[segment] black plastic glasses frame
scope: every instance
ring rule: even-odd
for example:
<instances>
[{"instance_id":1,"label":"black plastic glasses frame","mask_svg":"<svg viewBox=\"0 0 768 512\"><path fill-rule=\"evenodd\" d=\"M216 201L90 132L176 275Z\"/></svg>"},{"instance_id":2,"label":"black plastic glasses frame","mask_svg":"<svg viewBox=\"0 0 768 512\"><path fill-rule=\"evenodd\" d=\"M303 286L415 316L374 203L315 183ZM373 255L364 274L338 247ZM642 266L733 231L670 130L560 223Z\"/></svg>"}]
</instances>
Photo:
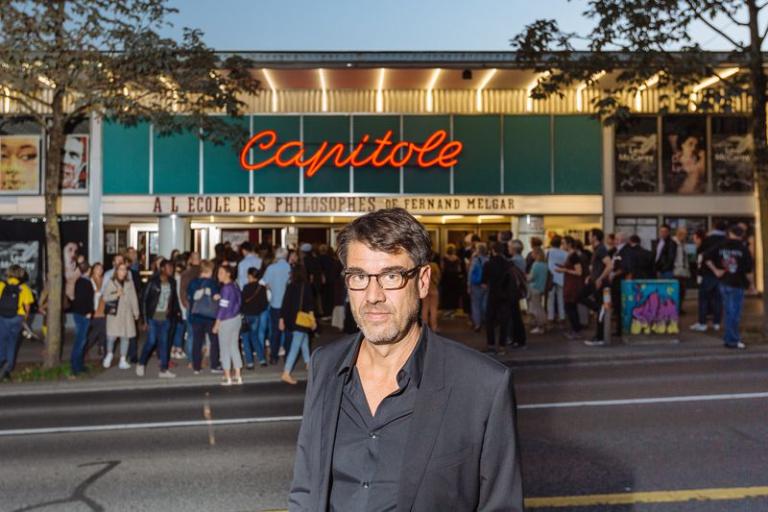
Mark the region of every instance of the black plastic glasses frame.
<instances>
[{"instance_id":1,"label":"black plastic glasses frame","mask_svg":"<svg viewBox=\"0 0 768 512\"><path fill-rule=\"evenodd\" d=\"M413 278L422 268L420 265L409 270L390 270L378 273L379 274L370 274L362 272L352 271L346 270L342 272L345 284L349 290L356 291L362 291L367 289L370 284L370 279L375 278L379 286L385 290L398 290L404 288L412 277ZM383 276L392 274L397 274L401 276L402 282L398 287L388 287L383 285L380 278ZM348 280L353 276L363 276L367 278L364 286L351 287Z\"/></svg>"}]
</instances>

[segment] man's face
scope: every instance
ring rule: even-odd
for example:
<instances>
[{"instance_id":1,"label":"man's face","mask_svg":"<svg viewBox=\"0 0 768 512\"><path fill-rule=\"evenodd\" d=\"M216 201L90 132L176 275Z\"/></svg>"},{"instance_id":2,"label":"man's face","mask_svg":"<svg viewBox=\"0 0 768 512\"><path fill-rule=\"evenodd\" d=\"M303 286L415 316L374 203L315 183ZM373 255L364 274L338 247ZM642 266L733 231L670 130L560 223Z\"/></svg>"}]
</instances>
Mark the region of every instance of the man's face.
<instances>
[{"instance_id":1,"label":"man's face","mask_svg":"<svg viewBox=\"0 0 768 512\"><path fill-rule=\"evenodd\" d=\"M62 162L63 168L63 173L62 188L78 188L80 185L79 180L79 176L82 166L85 149L84 144L84 139L80 137L70 135L66 137L63 160Z\"/></svg>"},{"instance_id":2,"label":"man's face","mask_svg":"<svg viewBox=\"0 0 768 512\"><path fill-rule=\"evenodd\" d=\"M385 290L380 287L375 278L371 278L367 288L359 291L349 289L349 296L352 313L366 340L375 344L389 344L398 342L406 335L418 320L419 306L420 299L425 298L429 290L430 274L430 266L425 266L399 290ZM390 270L410 270L415 266L409 255L404 250L396 254L391 254L371 249L361 242L351 242L347 251L346 270L370 274L377 274Z\"/></svg>"},{"instance_id":3,"label":"man's face","mask_svg":"<svg viewBox=\"0 0 768 512\"><path fill-rule=\"evenodd\" d=\"M660 237L664 239L666 239L669 237L670 233L668 229L664 227L663 226L660 230Z\"/></svg>"}]
</instances>

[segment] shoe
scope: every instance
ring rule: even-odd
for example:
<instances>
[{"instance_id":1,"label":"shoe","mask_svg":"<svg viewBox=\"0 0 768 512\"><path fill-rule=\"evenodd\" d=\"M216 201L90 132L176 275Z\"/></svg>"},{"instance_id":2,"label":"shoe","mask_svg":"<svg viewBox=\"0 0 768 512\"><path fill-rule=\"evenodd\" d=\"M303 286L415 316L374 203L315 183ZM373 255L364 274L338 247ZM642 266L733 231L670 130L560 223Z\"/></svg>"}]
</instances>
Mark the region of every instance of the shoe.
<instances>
[{"instance_id":1,"label":"shoe","mask_svg":"<svg viewBox=\"0 0 768 512\"><path fill-rule=\"evenodd\" d=\"M518 350L526 349L527 348L527 344L525 343L513 343L509 345L510 348Z\"/></svg>"},{"instance_id":2,"label":"shoe","mask_svg":"<svg viewBox=\"0 0 768 512\"><path fill-rule=\"evenodd\" d=\"M234 380L234 384L237 385L241 385L243 384L243 380L242 377L236 377Z\"/></svg>"},{"instance_id":3,"label":"shoe","mask_svg":"<svg viewBox=\"0 0 768 512\"><path fill-rule=\"evenodd\" d=\"M113 355L112 353L108 353L104 358L102 364L103 368L108 369L111 365L111 363L113 359Z\"/></svg>"},{"instance_id":4,"label":"shoe","mask_svg":"<svg viewBox=\"0 0 768 512\"><path fill-rule=\"evenodd\" d=\"M223 369L221 368L212 368L210 371L215 374L223 374Z\"/></svg>"},{"instance_id":5,"label":"shoe","mask_svg":"<svg viewBox=\"0 0 768 512\"><path fill-rule=\"evenodd\" d=\"M227 378L222 380L221 385L226 387L231 386L232 386L233 383L231 378Z\"/></svg>"},{"instance_id":6,"label":"shoe","mask_svg":"<svg viewBox=\"0 0 768 512\"><path fill-rule=\"evenodd\" d=\"M593 347L605 346L606 342L603 340L595 339L591 339L593 340L585 340L584 343L586 346Z\"/></svg>"},{"instance_id":7,"label":"shoe","mask_svg":"<svg viewBox=\"0 0 768 512\"><path fill-rule=\"evenodd\" d=\"M543 334L544 332L545 331L541 328L539 327L535 327L529 332L532 334Z\"/></svg>"},{"instance_id":8,"label":"shoe","mask_svg":"<svg viewBox=\"0 0 768 512\"><path fill-rule=\"evenodd\" d=\"M714 324L713 327L715 331L719 331L720 329L720 324Z\"/></svg>"},{"instance_id":9,"label":"shoe","mask_svg":"<svg viewBox=\"0 0 768 512\"><path fill-rule=\"evenodd\" d=\"M126 370L131 368L131 364L123 357L121 357L118 367L122 370Z\"/></svg>"},{"instance_id":10,"label":"shoe","mask_svg":"<svg viewBox=\"0 0 768 512\"><path fill-rule=\"evenodd\" d=\"M164 371L160 371L158 375L159 378L175 378L177 374L172 373L169 369Z\"/></svg>"},{"instance_id":11,"label":"shoe","mask_svg":"<svg viewBox=\"0 0 768 512\"><path fill-rule=\"evenodd\" d=\"M742 342L738 342L735 344L730 344L728 343L724 344L724 347L729 349L740 350L744 350L748 347Z\"/></svg>"},{"instance_id":12,"label":"shoe","mask_svg":"<svg viewBox=\"0 0 768 512\"><path fill-rule=\"evenodd\" d=\"M281 376L281 381L282 381L288 384L295 385L298 383L289 373L285 372L283 372Z\"/></svg>"},{"instance_id":13,"label":"shoe","mask_svg":"<svg viewBox=\"0 0 768 512\"><path fill-rule=\"evenodd\" d=\"M255 365L251 363L246 365L246 369L250 370L254 370L255 369Z\"/></svg>"},{"instance_id":14,"label":"shoe","mask_svg":"<svg viewBox=\"0 0 768 512\"><path fill-rule=\"evenodd\" d=\"M177 354L178 355L177 359L187 359L187 354L182 350L180 348Z\"/></svg>"},{"instance_id":15,"label":"shoe","mask_svg":"<svg viewBox=\"0 0 768 512\"><path fill-rule=\"evenodd\" d=\"M267 367L268 365L266 361L262 361L261 363L260 361L260 366L263 367Z\"/></svg>"},{"instance_id":16,"label":"shoe","mask_svg":"<svg viewBox=\"0 0 768 512\"><path fill-rule=\"evenodd\" d=\"M201 372L198 370L194 370L193 373L193 375L200 375Z\"/></svg>"},{"instance_id":17,"label":"shoe","mask_svg":"<svg viewBox=\"0 0 768 512\"><path fill-rule=\"evenodd\" d=\"M698 332L706 332L707 328L707 326L698 322L693 324L689 327L690 330Z\"/></svg>"},{"instance_id":18,"label":"shoe","mask_svg":"<svg viewBox=\"0 0 768 512\"><path fill-rule=\"evenodd\" d=\"M139 377L144 377L145 373L145 366L143 365L137 365L136 370L136 375Z\"/></svg>"}]
</instances>

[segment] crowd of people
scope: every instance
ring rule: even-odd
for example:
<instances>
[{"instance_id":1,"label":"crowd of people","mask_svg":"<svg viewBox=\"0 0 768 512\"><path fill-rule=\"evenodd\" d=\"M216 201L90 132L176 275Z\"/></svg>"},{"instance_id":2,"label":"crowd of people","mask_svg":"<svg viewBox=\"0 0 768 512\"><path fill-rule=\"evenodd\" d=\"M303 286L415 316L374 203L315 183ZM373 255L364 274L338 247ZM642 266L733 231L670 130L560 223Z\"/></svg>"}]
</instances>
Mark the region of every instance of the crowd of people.
<instances>
[{"instance_id":1,"label":"crowd of people","mask_svg":"<svg viewBox=\"0 0 768 512\"><path fill-rule=\"evenodd\" d=\"M135 248L114 256L108 270L99 262L91 264L81 256L76 257L76 275L65 291L65 307L75 323L75 338L69 357L73 376L86 371L85 361L89 351L97 351L104 368L132 369L142 378L153 355L157 354L160 378L174 378L173 367L186 363L197 375L204 369L221 374L224 386L243 383L242 368L283 364L282 381L296 384L292 372L300 353L305 363L309 362L310 341L321 319L348 333L357 329L349 309L342 265L332 247L303 243L296 249L243 243L235 249L229 244L217 244L213 260L202 260L198 253L174 251L170 258L157 257L151 264L151 275L143 282ZM593 346L604 345L605 320L616 336L622 335L621 307L612 307L613 319L601 313L606 292L614 305L621 302L621 282L627 279L677 279L683 298L688 280L695 276L698 283L698 319L689 329L702 332L725 325L724 342L728 348L746 348L738 331L745 291L754 289L753 260L748 241L748 227L740 223L729 226L719 223L710 233L695 232L696 260L690 260L685 249L688 233L681 227L673 236L669 226L663 225L650 251L642 246L640 237L621 232L605 235L601 229L591 229L585 242L570 236L551 236L546 249L543 239L531 238L529 251L507 231L486 242L468 234L460 249L449 243L443 255L433 254L429 264L432 270L429 291L421 305L421 322L437 332L446 317L466 316L475 332L485 329L488 353L526 347L528 336L562 328L568 338ZM20 332L36 304L38 313L46 315L46 291L36 300L21 268L12 264L0 286L0 377L8 378L14 367ZM591 322L595 326L594 337L583 335ZM139 337L145 340L139 352Z\"/></svg>"}]
</instances>

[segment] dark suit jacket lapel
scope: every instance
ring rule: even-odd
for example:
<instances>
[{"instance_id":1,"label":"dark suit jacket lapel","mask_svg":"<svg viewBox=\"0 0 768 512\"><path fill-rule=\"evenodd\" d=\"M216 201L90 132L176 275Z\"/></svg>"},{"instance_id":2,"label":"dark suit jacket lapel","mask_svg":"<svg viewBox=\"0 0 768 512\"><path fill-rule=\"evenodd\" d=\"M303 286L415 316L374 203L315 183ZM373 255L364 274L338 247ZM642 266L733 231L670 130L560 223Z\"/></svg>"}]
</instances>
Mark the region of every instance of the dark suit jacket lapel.
<instances>
[{"instance_id":1,"label":"dark suit jacket lapel","mask_svg":"<svg viewBox=\"0 0 768 512\"><path fill-rule=\"evenodd\" d=\"M445 382L444 367L444 356L441 345L434 340L434 334L428 330L427 342L422 379L418 392L406 447L400 478L397 511L401 512L410 511L412 506L432 452L443 417L451 389Z\"/></svg>"},{"instance_id":2,"label":"dark suit jacket lapel","mask_svg":"<svg viewBox=\"0 0 768 512\"><path fill-rule=\"evenodd\" d=\"M321 429L320 466L321 473L319 499L316 505L316 511L326 511L328 503L330 486L330 478L333 454L341 401L344 384L344 374L339 375L339 370L347 359L354 356L349 352L356 352L361 337L357 336L353 340L348 351L344 351L344 358L333 365L327 381L323 400Z\"/></svg>"}]
</instances>

